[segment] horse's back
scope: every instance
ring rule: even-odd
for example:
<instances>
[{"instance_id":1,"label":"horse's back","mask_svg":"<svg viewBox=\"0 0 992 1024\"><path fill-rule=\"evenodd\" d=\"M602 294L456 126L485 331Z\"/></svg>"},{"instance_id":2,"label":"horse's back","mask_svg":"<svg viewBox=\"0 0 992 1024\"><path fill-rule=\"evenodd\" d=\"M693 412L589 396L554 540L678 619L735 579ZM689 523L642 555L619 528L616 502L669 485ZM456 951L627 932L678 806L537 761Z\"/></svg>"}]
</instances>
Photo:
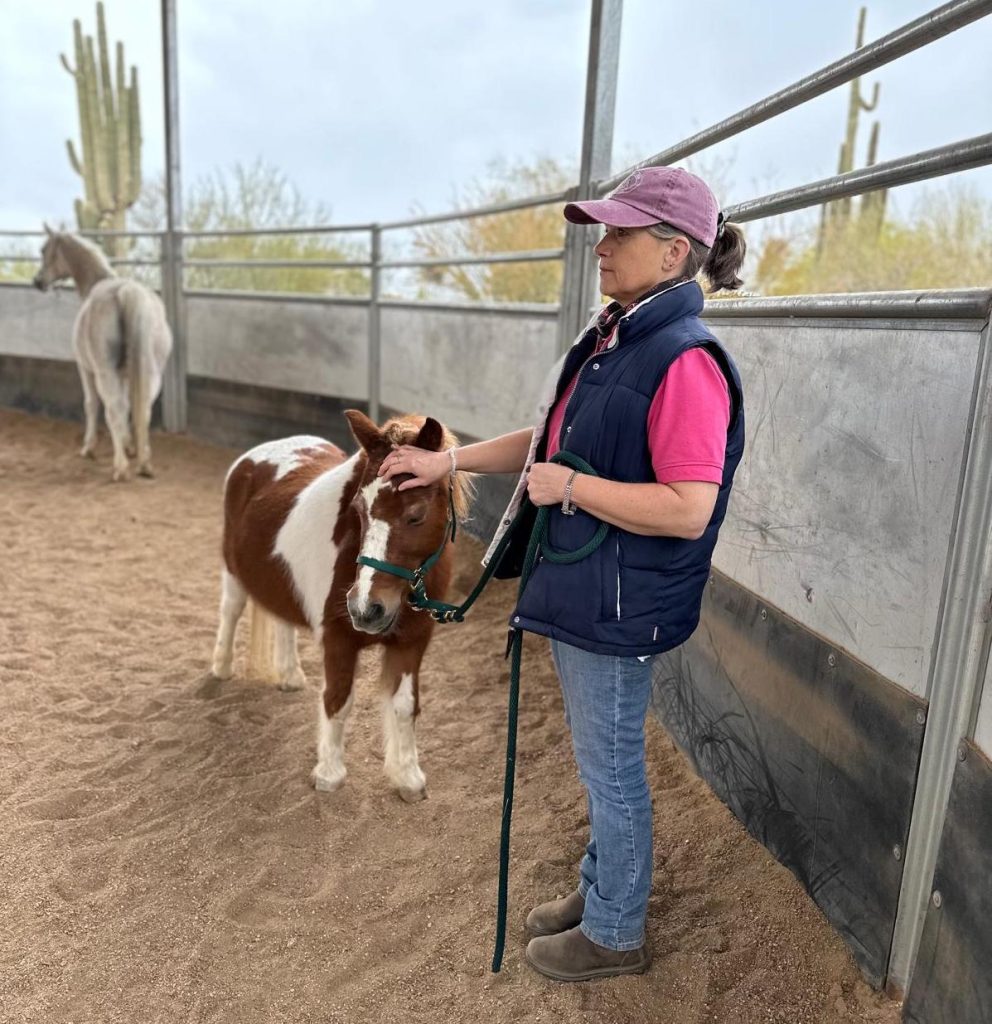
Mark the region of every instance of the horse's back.
<instances>
[{"instance_id":1,"label":"horse's back","mask_svg":"<svg viewBox=\"0 0 992 1024\"><path fill-rule=\"evenodd\" d=\"M243 454L230 468L225 482L223 555L226 565L255 598L286 621L312 625L321 605L320 592L328 590L334 563L325 564L333 551L333 534L346 481L343 473L333 473L348 460L341 448L320 437L303 435L264 443Z\"/></svg>"}]
</instances>

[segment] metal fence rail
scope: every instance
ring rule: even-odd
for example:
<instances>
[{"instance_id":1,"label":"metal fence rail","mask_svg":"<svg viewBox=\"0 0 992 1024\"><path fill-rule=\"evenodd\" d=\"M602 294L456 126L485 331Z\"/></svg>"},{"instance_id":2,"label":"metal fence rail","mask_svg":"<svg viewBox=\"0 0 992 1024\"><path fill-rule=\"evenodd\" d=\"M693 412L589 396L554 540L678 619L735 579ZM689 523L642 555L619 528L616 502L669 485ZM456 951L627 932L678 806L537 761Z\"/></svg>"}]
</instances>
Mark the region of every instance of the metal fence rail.
<instances>
[{"instance_id":1,"label":"metal fence rail","mask_svg":"<svg viewBox=\"0 0 992 1024\"><path fill-rule=\"evenodd\" d=\"M968 25L992 12L991 0L956 0L942 6L836 61L706 129L630 167L626 170L598 184L598 192L603 193L615 188L630 172L644 167L668 165L680 161L851 81Z\"/></svg>"}]
</instances>

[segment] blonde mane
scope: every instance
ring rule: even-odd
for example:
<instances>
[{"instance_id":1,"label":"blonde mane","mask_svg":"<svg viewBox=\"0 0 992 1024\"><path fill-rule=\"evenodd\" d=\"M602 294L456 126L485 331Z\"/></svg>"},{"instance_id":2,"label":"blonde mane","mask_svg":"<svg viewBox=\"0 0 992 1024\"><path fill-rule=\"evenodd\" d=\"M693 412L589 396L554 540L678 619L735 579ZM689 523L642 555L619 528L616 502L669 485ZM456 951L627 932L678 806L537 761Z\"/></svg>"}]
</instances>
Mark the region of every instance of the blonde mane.
<instances>
[{"instance_id":1,"label":"blonde mane","mask_svg":"<svg viewBox=\"0 0 992 1024\"><path fill-rule=\"evenodd\" d=\"M427 418L423 415L411 414L390 419L382 428L384 438L392 444L401 445L414 443ZM454 477L452 498L457 518L462 522L467 519L471 500L475 492L473 475L460 470ZM445 425L441 423L443 435L442 449L458 446L458 437Z\"/></svg>"},{"instance_id":2,"label":"blonde mane","mask_svg":"<svg viewBox=\"0 0 992 1024\"><path fill-rule=\"evenodd\" d=\"M96 262L101 269L111 276L116 276L116 273L109 262L104 252L94 243L78 235L68 232L59 232L54 236L60 245L66 246L69 252L83 250L80 254L85 258L89 258Z\"/></svg>"}]
</instances>

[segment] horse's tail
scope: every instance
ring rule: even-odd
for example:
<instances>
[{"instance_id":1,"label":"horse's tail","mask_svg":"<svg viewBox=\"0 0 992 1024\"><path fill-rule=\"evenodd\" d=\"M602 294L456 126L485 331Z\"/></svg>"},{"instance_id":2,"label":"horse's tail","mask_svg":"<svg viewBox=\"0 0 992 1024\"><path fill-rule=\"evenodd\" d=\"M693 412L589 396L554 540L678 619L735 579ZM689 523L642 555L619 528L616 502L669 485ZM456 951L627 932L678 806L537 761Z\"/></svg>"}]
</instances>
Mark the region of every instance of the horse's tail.
<instances>
[{"instance_id":1,"label":"horse's tail","mask_svg":"<svg viewBox=\"0 0 992 1024\"><path fill-rule=\"evenodd\" d=\"M150 347L150 341L154 325L145 292L137 282L129 282L122 287L119 293L119 299L123 329L123 351L126 364L134 439L139 461L139 472L150 474L150 456L149 425L152 403L155 397L151 391L151 375L153 371Z\"/></svg>"}]
</instances>

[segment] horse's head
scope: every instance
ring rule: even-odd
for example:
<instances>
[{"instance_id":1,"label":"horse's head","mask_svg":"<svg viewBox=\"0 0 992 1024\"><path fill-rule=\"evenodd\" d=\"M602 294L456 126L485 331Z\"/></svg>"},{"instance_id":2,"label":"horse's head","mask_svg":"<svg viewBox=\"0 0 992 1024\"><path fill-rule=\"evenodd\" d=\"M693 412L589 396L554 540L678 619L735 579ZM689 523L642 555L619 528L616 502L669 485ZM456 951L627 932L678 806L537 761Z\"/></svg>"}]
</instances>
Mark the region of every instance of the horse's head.
<instances>
[{"instance_id":1,"label":"horse's head","mask_svg":"<svg viewBox=\"0 0 992 1024\"><path fill-rule=\"evenodd\" d=\"M362 556L415 572L442 545L450 526L449 479L445 479L433 485L400 491L398 487L408 476L398 476L386 481L376 475L380 465L394 445L409 444L435 452L455 441L436 419L410 416L390 421L381 429L360 411L348 410L345 414L355 437L366 455L366 466L352 505L360 520L359 552ZM347 607L354 627L368 633L385 633L394 625L409 589L408 579L362 564L347 595ZM458 513L463 514L464 500L458 494Z\"/></svg>"},{"instance_id":2,"label":"horse's head","mask_svg":"<svg viewBox=\"0 0 992 1024\"><path fill-rule=\"evenodd\" d=\"M63 235L53 231L48 225L43 224L47 237L41 251L42 265L33 279L34 286L44 292L52 285L58 281L72 277L72 271L62 244Z\"/></svg>"}]
</instances>

